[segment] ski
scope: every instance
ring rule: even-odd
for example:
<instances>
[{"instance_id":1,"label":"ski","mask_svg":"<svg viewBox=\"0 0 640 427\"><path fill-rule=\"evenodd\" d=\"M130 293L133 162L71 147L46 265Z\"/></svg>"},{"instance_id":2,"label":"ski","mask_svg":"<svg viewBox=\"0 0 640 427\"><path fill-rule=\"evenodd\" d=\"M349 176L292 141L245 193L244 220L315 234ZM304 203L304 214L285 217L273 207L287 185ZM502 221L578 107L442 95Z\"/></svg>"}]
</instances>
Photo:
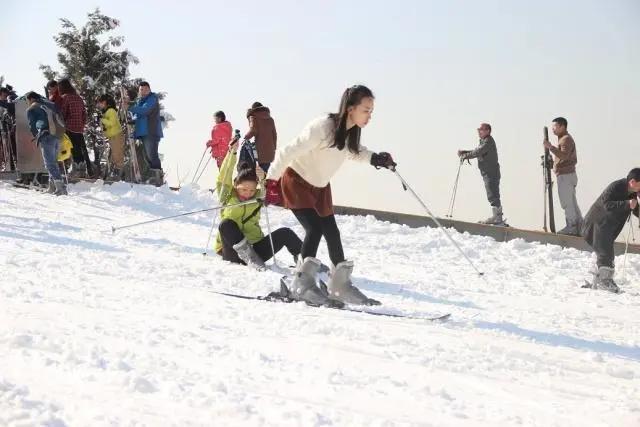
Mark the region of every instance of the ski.
<instances>
[{"instance_id":1,"label":"ski","mask_svg":"<svg viewBox=\"0 0 640 427\"><path fill-rule=\"evenodd\" d=\"M129 148L130 158L130 164L133 181L136 183L142 183L142 176L136 150L136 142L134 136L132 138L133 130L129 122L128 106L125 102L126 96L126 88L123 86L120 87L121 107L119 112L121 124L125 133L125 145Z\"/></svg>"},{"instance_id":2,"label":"ski","mask_svg":"<svg viewBox=\"0 0 640 427\"><path fill-rule=\"evenodd\" d=\"M16 183L12 183L12 186L17 188L26 189L32 190L44 193L47 193L48 189L48 187L44 187L26 184Z\"/></svg>"},{"instance_id":3,"label":"ski","mask_svg":"<svg viewBox=\"0 0 640 427\"><path fill-rule=\"evenodd\" d=\"M398 318L417 320L424 320L432 322L443 322L449 319L452 313L448 313L429 317L414 316L394 313L382 312L350 307L324 306L319 306L326 308L381 317ZM289 303L299 302L279 292L271 292L270 294L263 296L256 296L242 295L233 293L217 291L210 291L215 294L240 299L258 301ZM305 304L310 307L320 307L309 304Z\"/></svg>"}]
</instances>

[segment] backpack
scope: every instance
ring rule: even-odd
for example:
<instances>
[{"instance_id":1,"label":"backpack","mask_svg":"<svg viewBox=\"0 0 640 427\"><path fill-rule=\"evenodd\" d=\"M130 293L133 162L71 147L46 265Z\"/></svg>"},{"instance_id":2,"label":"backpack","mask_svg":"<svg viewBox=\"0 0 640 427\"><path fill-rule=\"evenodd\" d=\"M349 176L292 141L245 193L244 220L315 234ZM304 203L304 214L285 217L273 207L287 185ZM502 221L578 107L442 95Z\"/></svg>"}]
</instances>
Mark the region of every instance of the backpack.
<instances>
[{"instance_id":1,"label":"backpack","mask_svg":"<svg viewBox=\"0 0 640 427\"><path fill-rule=\"evenodd\" d=\"M62 138L66 131L64 119L63 119L62 115L58 109L53 103L46 101L42 100L40 106L47 115L49 129L49 133L59 138Z\"/></svg>"},{"instance_id":2,"label":"backpack","mask_svg":"<svg viewBox=\"0 0 640 427\"><path fill-rule=\"evenodd\" d=\"M251 165L255 165L257 161L257 152L255 148L255 144L249 141L244 141L239 151L238 169L241 164L245 162Z\"/></svg>"}]
</instances>

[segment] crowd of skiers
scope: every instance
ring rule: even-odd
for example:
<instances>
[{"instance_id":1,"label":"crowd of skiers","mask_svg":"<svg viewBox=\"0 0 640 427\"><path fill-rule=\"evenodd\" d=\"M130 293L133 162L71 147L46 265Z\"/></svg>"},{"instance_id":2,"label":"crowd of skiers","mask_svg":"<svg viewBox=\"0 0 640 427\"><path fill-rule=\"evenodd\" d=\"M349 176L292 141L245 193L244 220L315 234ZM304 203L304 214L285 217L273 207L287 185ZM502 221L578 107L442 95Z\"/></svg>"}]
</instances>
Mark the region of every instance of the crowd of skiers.
<instances>
[{"instance_id":1,"label":"crowd of skiers","mask_svg":"<svg viewBox=\"0 0 640 427\"><path fill-rule=\"evenodd\" d=\"M248 130L242 139L232 127L223 111L214 113L214 125L206 145L219 168L216 189L222 208L215 249L225 260L263 269L266 261L283 248L287 249L297 263L291 289L293 298L320 305L333 301L352 304L379 304L360 291L351 281L354 263L346 258L334 213L330 180L347 159L368 163L377 168L395 169L396 164L389 153L368 151L360 142L361 131L369 123L374 106L374 95L366 86L356 85L344 90L337 112L319 117L309 122L295 139L284 148L278 149L276 126L268 108L257 101L247 111ZM597 266L590 287L617 292L618 288L613 279L613 244L630 214L638 215L638 193L640 189L640 168L632 169L626 177L608 186L583 219L576 197L577 176L576 171L577 158L575 142L567 130L568 124L566 118L558 117L552 121L552 130L558 139L556 146L545 138L542 145L553 154L560 201L565 212L566 226L558 233L583 236L596 252ZM91 174L91 164L83 135L86 118L85 102L75 91L68 79L47 83L48 100L34 92L27 93L29 127L51 177L51 191L56 194L66 194L63 177L56 158L61 138L68 137L72 145L73 164L71 172ZM158 98L145 81L139 84L138 100L127 108L135 119L134 137L142 141L145 157L154 174L152 182L159 186L163 181L158 145L162 135ZM492 212L492 216L481 222L493 225L505 225L500 194L500 168L497 149L490 124L483 123L478 127L479 145L471 150L457 150L460 161L477 159ZM101 122L110 146L115 175L119 176L124 165L125 136L114 97L106 94L96 100L102 113ZM302 240L289 227L276 230L270 235L265 235L260 226L261 211L265 205L280 205L290 210L305 231ZM318 275L324 266L316 257L321 238L325 239L331 262L331 273L326 288L318 287ZM6 88L0 91L0 106L9 111L11 105ZM56 113L60 116L64 131L62 137L56 126ZM129 99L123 95L123 105L128 105Z\"/></svg>"},{"instance_id":2,"label":"crowd of skiers","mask_svg":"<svg viewBox=\"0 0 640 427\"><path fill-rule=\"evenodd\" d=\"M100 159L93 159L97 163L92 163L85 139L85 134L88 123L86 101L78 93L68 78L52 80L45 85L46 97L34 91L26 93L28 127L33 137L32 141L41 151L44 164L49 176L49 192L59 195L66 194L66 180L76 178L97 178L96 166ZM87 101L95 102L100 113L98 117L103 134L108 143L110 156L108 160L110 173L105 178L112 180L124 179L125 157L125 145L129 137L139 140L143 148L143 158L149 166L151 175L147 183L161 186L164 180L161 162L158 150L159 143L163 135L158 95L152 92L148 82L139 82L137 99L132 104L126 91L122 91L122 111L119 112L114 96L110 94L102 94L96 99ZM15 170L17 155L15 132L15 102L18 96L9 97L9 88L0 88L0 107L4 108L12 116L13 122L10 127L11 143L11 150L2 150L4 170ZM128 132L127 124L133 124L132 133ZM64 156L65 151L69 151L71 159L65 160L70 156ZM137 151L131 149L129 158Z\"/></svg>"}]
</instances>

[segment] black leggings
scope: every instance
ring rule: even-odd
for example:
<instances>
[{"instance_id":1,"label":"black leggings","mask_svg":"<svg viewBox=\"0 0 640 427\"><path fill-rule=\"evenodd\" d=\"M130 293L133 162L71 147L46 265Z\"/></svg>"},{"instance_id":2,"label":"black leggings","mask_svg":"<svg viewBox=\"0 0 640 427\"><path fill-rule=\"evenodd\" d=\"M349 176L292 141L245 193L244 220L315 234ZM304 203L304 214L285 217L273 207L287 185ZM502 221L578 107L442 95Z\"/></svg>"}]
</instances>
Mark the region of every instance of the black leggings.
<instances>
[{"instance_id":1,"label":"black leggings","mask_svg":"<svg viewBox=\"0 0 640 427\"><path fill-rule=\"evenodd\" d=\"M303 260L307 257L316 257L317 252L321 238L324 236L327 246L331 262L335 265L345 260L339 230L336 223L334 215L324 217L320 217L315 209L306 208L291 210L305 230L305 237L302 246L301 254Z\"/></svg>"},{"instance_id":2,"label":"black leggings","mask_svg":"<svg viewBox=\"0 0 640 427\"><path fill-rule=\"evenodd\" d=\"M88 174L92 176L92 165L89 156L83 133L77 133L68 131L66 132L72 144L72 156L75 163L85 162Z\"/></svg>"},{"instance_id":3,"label":"black leggings","mask_svg":"<svg viewBox=\"0 0 640 427\"><path fill-rule=\"evenodd\" d=\"M237 252L233 249L233 245L237 244L245 238L235 221L228 219L224 219L218 227L223 245L222 254L224 260L236 263L245 264L238 256ZM273 245L276 253L286 246L289 252L297 259L301 249L302 243L298 236L290 228L280 228L272 233ZM263 261L269 260L273 255L269 236L267 235L257 242L252 244L253 248Z\"/></svg>"}]
</instances>

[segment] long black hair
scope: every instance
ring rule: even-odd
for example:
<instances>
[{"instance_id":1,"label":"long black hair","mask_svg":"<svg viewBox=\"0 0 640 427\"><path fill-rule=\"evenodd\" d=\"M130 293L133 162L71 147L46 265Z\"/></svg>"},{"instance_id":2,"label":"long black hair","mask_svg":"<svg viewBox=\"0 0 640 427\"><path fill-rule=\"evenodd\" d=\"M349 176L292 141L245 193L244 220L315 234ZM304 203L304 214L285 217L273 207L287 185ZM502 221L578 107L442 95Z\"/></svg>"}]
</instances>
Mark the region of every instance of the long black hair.
<instances>
[{"instance_id":1,"label":"long black hair","mask_svg":"<svg viewBox=\"0 0 640 427\"><path fill-rule=\"evenodd\" d=\"M64 95L65 94L77 94L76 90L73 86L69 78L64 78L59 81L58 82L58 86L60 94Z\"/></svg>"},{"instance_id":2,"label":"long black hair","mask_svg":"<svg viewBox=\"0 0 640 427\"><path fill-rule=\"evenodd\" d=\"M106 107L105 111L109 109L110 108L116 109L117 111L116 102L114 98L114 97L108 94L104 94L99 96L97 101L100 102L104 102L106 103Z\"/></svg>"},{"instance_id":3,"label":"long black hair","mask_svg":"<svg viewBox=\"0 0 640 427\"><path fill-rule=\"evenodd\" d=\"M372 91L364 85L354 85L343 92L338 113L332 113L328 115L334 122L335 127L334 136L334 142L330 147L335 147L339 150L343 150L347 146L350 152L356 154L360 152L360 140L361 128L358 126L354 126L347 131L347 122L349 111L349 107L354 107L360 104L363 98L374 98Z\"/></svg>"}]
</instances>

